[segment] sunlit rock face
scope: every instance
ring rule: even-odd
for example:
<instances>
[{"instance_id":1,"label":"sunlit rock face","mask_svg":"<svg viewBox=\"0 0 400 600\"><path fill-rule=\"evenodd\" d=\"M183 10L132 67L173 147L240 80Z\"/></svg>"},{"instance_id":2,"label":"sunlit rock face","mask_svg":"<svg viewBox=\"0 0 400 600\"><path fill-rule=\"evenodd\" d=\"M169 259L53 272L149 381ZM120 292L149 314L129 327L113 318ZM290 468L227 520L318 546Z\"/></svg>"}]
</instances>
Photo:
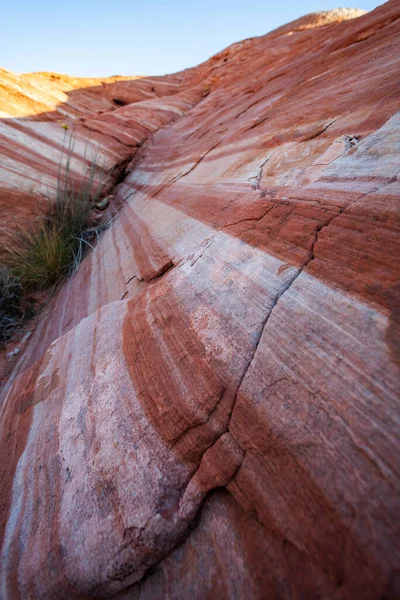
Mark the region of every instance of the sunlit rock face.
<instances>
[{"instance_id":1,"label":"sunlit rock face","mask_svg":"<svg viewBox=\"0 0 400 600\"><path fill-rule=\"evenodd\" d=\"M34 73L20 76L0 68L0 208L2 213L0 251L7 245L7 234L22 226L26 227L37 216L38 208L43 211L56 197L61 165L64 173L66 161L70 161L69 179L77 184L85 177L90 177L92 161L97 163L96 181L106 194L120 179L125 167L147 136L189 110L201 97L201 90L193 88L182 93L175 76L163 78L130 78L81 79L52 73ZM135 85L133 90L125 89L132 81Z\"/></svg>"},{"instance_id":2,"label":"sunlit rock face","mask_svg":"<svg viewBox=\"0 0 400 600\"><path fill-rule=\"evenodd\" d=\"M117 212L113 223L76 273L51 301L1 394L1 598L117 598L144 600L155 598L322 598L373 600L399 598L399 352L399 184L400 2L389 2L371 13L347 21L358 13L337 12L307 17L265 36L237 43L200 66L170 77L109 82L89 100L84 87L69 96L86 107L72 117L113 164L125 160L124 178L114 190ZM35 173L41 186L55 175L40 169L56 158L63 132L57 120L13 117L0 121L8 144L3 147L9 187ZM47 155L49 161L31 162L28 139L32 153ZM54 103L52 111L58 115L65 105Z\"/></svg>"}]
</instances>

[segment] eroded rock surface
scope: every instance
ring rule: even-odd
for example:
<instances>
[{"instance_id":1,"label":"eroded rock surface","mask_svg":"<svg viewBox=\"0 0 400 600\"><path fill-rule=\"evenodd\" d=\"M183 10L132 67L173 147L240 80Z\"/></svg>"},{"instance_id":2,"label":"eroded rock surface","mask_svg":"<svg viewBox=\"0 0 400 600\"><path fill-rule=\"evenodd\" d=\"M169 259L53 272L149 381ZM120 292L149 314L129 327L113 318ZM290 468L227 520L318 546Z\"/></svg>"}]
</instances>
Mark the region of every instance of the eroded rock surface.
<instances>
[{"instance_id":1,"label":"eroded rock surface","mask_svg":"<svg viewBox=\"0 0 400 600\"><path fill-rule=\"evenodd\" d=\"M399 64L400 2L390 2L371 13L345 22L343 14L307 17L263 37L238 43L198 67L164 80L169 91L146 101L140 98L145 80L115 82L126 105L85 119L82 125L102 138L105 148L134 148L134 156L114 194L118 210L113 225L50 304L3 391L1 406L1 520L2 542L1 596L5 598L279 598L394 599L400 595L399 500L399 224L400 166Z\"/></svg>"}]
</instances>

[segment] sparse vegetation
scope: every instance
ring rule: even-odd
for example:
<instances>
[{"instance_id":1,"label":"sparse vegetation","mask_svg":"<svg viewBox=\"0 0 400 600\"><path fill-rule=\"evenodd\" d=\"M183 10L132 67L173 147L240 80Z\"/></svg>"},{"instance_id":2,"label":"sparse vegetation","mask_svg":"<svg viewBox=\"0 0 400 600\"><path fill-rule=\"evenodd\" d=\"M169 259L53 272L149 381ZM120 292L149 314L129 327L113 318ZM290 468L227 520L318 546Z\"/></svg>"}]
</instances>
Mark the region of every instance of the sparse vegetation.
<instances>
[{"instance_id":1,"label":"sparse vegetation","mask_svg":"<svg viewBox=\"0 0 400 600\"><path fill-rule=\"evenodd\" d=\"M13 275L8 268L4 266L0 266L0 348L4 346L11 337L16 328L21 324L24 318L24 314L22 290L18 278Z\"/></svg>"},{"instance_id":2,"label":"sparse vegetation","mask_svg":"<svg viewBox=\"0 0 400 600\"><path fill-rule=\"evenodd\" d=\"M38 215L30 229L25 230L21 227L11 238L6 249L5 265L0 265L0 344L4 345L9 340L16 328L21 324L25 317L26 299L31 290L45 289L61 280L76 270L88 247L92 247L93 241L107 225L107 223L93 223L93 208L102 196L102 190L96 178L99 168L96 155L90 162L86 176L82 175L77 183L71 172L71 160L73 156L74 134L67 134L68 126L62 126L65 130L64 149L60 163L58 176L56 198L46 214Z\"/></svg>"},{"instance_id":3,"label":"sparse vegetation","mask_svg":"<svg viewBox=\"0 0 400 600\"><path fill-rule=\"evenodd\" d=\"M74 137L71 133L67 149L62 156L58 177L56 199L46 215L38 215L31 230L21 230L11 239L8 249L8 258L7 263L13 274L18 277L24 289L43 289L57 282L77 268L91 242L105 228L104 224L92 225L92 209L101 196L101 189L96 180L96 174L99 168L95 156L91 161L87 177L81 177L78 186L74 183L71 173L71 160L73 153Z\"/></svg>"}]
</instances>

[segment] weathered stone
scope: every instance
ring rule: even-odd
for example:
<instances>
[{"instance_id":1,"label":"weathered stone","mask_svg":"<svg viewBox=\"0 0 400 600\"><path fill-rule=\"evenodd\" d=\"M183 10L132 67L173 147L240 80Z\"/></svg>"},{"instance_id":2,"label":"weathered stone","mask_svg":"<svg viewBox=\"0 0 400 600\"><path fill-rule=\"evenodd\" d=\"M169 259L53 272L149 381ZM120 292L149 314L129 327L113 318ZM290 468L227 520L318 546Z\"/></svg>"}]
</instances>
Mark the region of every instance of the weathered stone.
<instances>
[{"instance_id":1,"label":"weathered stone","mask_svg":"<svg viewBox=\"0 0 400 600\"><path fill-rule=\"evenodd\" d=\"M80 268L51 301L2 392L0 431L1 461L0 523L2 534L1 596L5 598L254 598L394 599L400 596L399 473L399 242L400 150L399 81L400 3L392 1L357 19L342 22L342 15L305 18L262 37L238 43L198 67L167 78L120 81L104 86L104 97L116 98L118 108L85 118L106 149L124 147L127 175L114 192L119 214ZM152 88L152 99L143 100L144 90Z\"/></svg>"},{"instance_id":2,"label":"weathered stone","mask_svg":"<svg viewBox=\"0 0 400 600\"><path fill-rule=\"evenodd\" d=\"M110 199L114 197L112 195L104 197L102 200L101 200L95 204L96 211L97 210L104 211L109 206L110 200Z\"/></svg>"}]
</instances>

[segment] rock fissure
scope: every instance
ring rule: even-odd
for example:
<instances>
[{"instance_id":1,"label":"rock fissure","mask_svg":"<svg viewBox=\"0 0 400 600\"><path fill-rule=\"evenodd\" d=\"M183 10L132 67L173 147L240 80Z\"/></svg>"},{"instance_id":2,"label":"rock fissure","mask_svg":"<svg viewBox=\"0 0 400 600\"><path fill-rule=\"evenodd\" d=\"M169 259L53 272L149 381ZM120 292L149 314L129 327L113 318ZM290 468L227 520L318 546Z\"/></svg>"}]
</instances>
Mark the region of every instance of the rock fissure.
<instances>
[{"instance_id":1,"label":"rock fissure","mask_svg":"<svg viewBox=\"0 0 400 600\"><path fill-rule=\"evenodd\" d=\"M171 260L169 260L162 265L157 272L149 277L143 279L148 283L150 283L164 275L170 271L180 263L175 263Z\"/></svg>"},{"instance_id":2,"label":"rock fissure","mask_svg":"<svg viewBox=\"0 0 400 600\"><path fill-rule=\"evenodd\" d=\"M222 143L222 140L221 140L210 148L210 149L203 153L200 158L196 161L194 165L182 174L179 174L170 181L168 185L170 185L188 175L198 167L198 166L206 157L209 154Z\"/></svg>"},{"instance_id":3,"label":"rock fissure","mask_svg":"<svg viewBox=\"0 0 400 600\"><path fill-rule=\"evenodd\" d=\"M223 387L223 388L215 405L208 415L206 420L199 423L195 425L190 425L185 428L174 441L172 445L169 447L172 452L178 444L183 440L187 433L199 428L203 427L207 425L218 409L226 391L227 391L227 387ZM205 451L213 445L214 445L218 438L222 436L226 432L226 429L215 439L204 447L203 456Z\"/></svg>"},{"instance_id":4,"label":"rock fissure","mask_svg":"<svg viewBox=\"0 0 400 600\"><path fill-rule=\"evenodd\" d=\"M309 258L302 267L298 269L290 280L285 285L276 297L261 326L257 341L251 357L242 375L238 385L227 427L227 431L230 431L229 424L233 414L239 392L242 384L249 370L257 352L258 347L269 320L275 308L282 297L291 287L304 270L315 258L314 249L321 231L327 227L333 222L335 218L339 217L344 211L349 209L364 196L368 195L368 193L362 195L352 202L349 206L339 209L339 212L335 214L318 228L315 233L313 242L311 246Z\"/></svg>"},{"instance_id":5,"label":"rock fissure","mask_svg":"<svg viewBox=\"0 0 400 600\"><path fill-rule=\"evenodd\" d=\"M318 137L327 131L332 124L333 124L340 119L338 118L334 118L336 119L333 119L327 124L321 128L302 139L301 138L301 143L309 142L310 141Z\"/></svg>"},{"instance_id":6,"label":"rock fissure","mask_svg":"<svg viewBox=\"0 0 400 600\"><path fill-rule=\"evenodd\" d=\"M223 229L237 225L241 223L248 222L258 222L262 220L272 209L276 208L276 207L279 202L279 201L268 207L268 208L263 214L258 217L241 219L237 221L230 223L227 224L223 226Z\"/></svg>"},{"instance_id":7,"label":"rock fissure","mask_svg":"<svg viewBox=\"0 0 400 600\"><path fill-rule=\"evenodd\" d=\"M294 275L287 283L276 297L271 307L265 317L261 325L260 330L257 336L257 340L254 349L248 362L241 376L235 395L227 427L227 431L230 431L229 426L235 407L238 395L242 384L250 368L255 356L266 326L272 314L272 313L278 302L285 292L289 290L291 286L300 274L302 271L302 269L298 269Z\"/></svg>"},{"instance_id":8,"label":"rock fissure","mask_svg":"<svg viewBox=\"0 0 400 600\"><path fill-rule=\"evenodd\" d=\"M250 178L249 181L253 180L254 178L255 182L252 185L253 189L258 190L260 191L260 183L263 175L263 170L265 165L266 165L270 158L270 156L268 156L260 165L258 168L259 170L258 174L255 176ZM264 191L265 190L261 190L262 191Z\"/></svg>"},{"instance_id":9,"label":"rock fissure","mask_svg":"<svg viewBox=\"0 0 400 600\"><path fill-rule=\"evenodd\" d=\"M216 235L213 235L205 240L201 246L197 251L196 253L190 255L186 258L184 262L190 262L190 265L193 267L196 263L202 257L204 253L212 244L215 239Z\"/></svg>"},{"instance_id":10,"label":"rock fissure","mask_svg":"<svg viewBox=\"0 0 400 600\"><path fill-rule=\"evenodd\" d=\"M137 277L138 276L134 275L132 276L126 281L126 285L128 285L133 279L137 279Z\"/></svg>"}]
</instances>

